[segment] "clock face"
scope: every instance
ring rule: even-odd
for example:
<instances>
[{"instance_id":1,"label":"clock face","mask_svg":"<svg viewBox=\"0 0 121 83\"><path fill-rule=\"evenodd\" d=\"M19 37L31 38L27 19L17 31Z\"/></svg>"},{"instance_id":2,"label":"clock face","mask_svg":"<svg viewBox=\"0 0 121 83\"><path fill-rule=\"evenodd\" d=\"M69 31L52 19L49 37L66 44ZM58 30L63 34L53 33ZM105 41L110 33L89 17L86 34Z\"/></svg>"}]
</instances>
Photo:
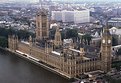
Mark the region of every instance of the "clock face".
<instances>
[{"instance_id":1,"label":"clock face","mask_svg":"<svg viewBox=\"0 0 121 83\"><path fill-rule=\"evenodd\" d=\"M111 42L111 40L108 40L109 45Z\"/></svg>"},{"instance_id":2,"label":"clock face","mask_svg":"<svg viewBox=\"0 0 121 83\"><path fill-rule=\"evenodd\" d=\"M102 43L105 43L105 40L103 38Z\"/></svg>"}]
</instances>

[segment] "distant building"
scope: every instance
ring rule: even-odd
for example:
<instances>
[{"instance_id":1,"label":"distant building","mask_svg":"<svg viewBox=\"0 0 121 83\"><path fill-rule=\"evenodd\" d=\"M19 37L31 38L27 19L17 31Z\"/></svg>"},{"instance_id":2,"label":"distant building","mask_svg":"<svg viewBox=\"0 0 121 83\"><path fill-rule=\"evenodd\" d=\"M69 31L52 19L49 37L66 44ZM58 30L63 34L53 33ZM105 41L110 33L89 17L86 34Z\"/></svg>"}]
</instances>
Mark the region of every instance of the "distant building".
<instances>
[{"instance_id":1,"label":"distant building","mask_svg":"<svg viewBox=\"0 0 121 83\"><path fill-rule=\"evenodd\" d=\"M46 2L47 3L49 3L53 1L51 0L39 0L39 4L40 2L42 4Z\"/></svg>"},{"instance_id":2,"label":"distant building","mask_svg":"<svg viewBox=\"0 0 121 83\"><path fill-rule=\"evenodd\" d=\"M43 0L39 0L39 3L43 2L41 1Z\"/></svg>"},{"instance_id":3,"label":"distant building","mask_svg":"<svg viewBox=\"0 0 121 83\"><path fill-rule=\"evenodd\" d=\"M83 23L90 22L90 11L88 10L84 10L80 11L75 11L74 14L74 23Z\"/></svg>"},{"instance_id":4,"label":"distant building","mask_svg":"<svg viewBox=\"0 0 121 83\"><path fill-rule=\"evenodd\" d=\"M88 10L74 11L70 11L65 10L61 11L52 11L52 20L60 21L68 23L66 22L73 22L77 24L78 23L85 23L90 22L90 11Z\"/></svg>"},{"instance_id":5,"label":"distant building","mask_svg":"<svg viewBox=\"0 0 121 83\"><path fill-rule=\"evenodd\" d=\"M74 22L74 11L68 11L64 10L63 12L62 10L62 22Z\"/></svg>"},{"instance_id":6,"label":"distant building","mask_svg":"<svg viewBox=\"0 0 121 83\"><path fill-rule=\"evenodd\" d=\"M121 18L111 18L108 22L108 24L113 26L114 27L121 27Z\"/></svg>"},{"instance_id":7,"label":"distant building","mask_svg":"<svg viewBox=\"0 0 121 83\"><path fill-rule=\"evenodd\" d=\"M62 21L62 12L60 11L52 11L52 20L61 21Z\"/></svg>"}]
</instances>

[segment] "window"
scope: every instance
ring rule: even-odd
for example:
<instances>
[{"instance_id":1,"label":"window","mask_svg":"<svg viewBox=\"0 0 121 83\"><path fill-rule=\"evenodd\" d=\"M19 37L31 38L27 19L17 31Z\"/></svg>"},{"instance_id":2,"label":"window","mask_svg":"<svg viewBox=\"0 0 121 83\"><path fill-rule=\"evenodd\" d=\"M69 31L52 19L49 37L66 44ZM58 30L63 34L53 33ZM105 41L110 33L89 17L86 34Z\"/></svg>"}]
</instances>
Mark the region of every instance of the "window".
<instances>
[{"instance_id":1,"label":"window","mask_svg":"<svg viewBox=\"0 0 121 83\"><path fill-rule=\"evenodd\" d=\"M42 27L46 27L46 23L42 23Z\"/></svg>"},{"instance_id":2,"label":"window","mask_svg":"<svg viewBox=\"0 0 121 83\"><path fill-rule=\"evenodd\" d=\"M40 23L38 21L38 27L40 27Z\"/></svg>"}]
</instances>

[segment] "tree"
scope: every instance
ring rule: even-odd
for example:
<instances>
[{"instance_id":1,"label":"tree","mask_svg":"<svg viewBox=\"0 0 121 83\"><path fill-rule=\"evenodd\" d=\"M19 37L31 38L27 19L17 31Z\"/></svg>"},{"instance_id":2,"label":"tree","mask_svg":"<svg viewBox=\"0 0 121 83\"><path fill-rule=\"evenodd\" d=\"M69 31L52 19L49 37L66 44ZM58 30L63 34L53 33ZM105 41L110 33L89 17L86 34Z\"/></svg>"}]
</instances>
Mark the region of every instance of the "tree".
<instances>
[{"instance_id":1,"label":"tree","mask_svg":"<svg viewBox=\"0 0 121 83\"><path fill-rule=\"evenodd\" d=\"M61 35L62 40L65 39L65 32L63 31L62 30Z\"/></svg>"},{"instance_id":2,"label":"tree","mask_svg":"<svg viewBox=\"0 0 121 83\"><path fill-rule=\"evenodd\" d=\"M86 42L87 39L88 42L87 43L89 46L91 39L92 41L92 36L90 34L86 34L82 36L82 40L83 38Z\"/></svg>"},{"instance_id":3,"label":"tree","mask_svg":"<svg viewBox=\"0 0 121 83\"><path fill-rule=\"evenodd\" d=\"M118 39L117 36L118 35L112 35L112 46L114 46L118 45L118 40L116 39Z\"/></svg>"},{"instance_id":4,"label":"tree","mask_svg":"<svg viewBox=\"0 0 121 83\"><path fill-rule=\"evenodd\" d=\"M116 53L117 55L121 55L121 49L120 47Z\"/></svg>"},{"instance_id":5,"label":"tree","mask_svg":"<svg viewBox=\"0 0 121 83\"><path fill-rule=\"evenodd\" d=\"M115 61L113 62L112 63L112 67L117 69L119 72L121 68L121 61Z\"/></svg>"},{"instance_id":6,"label":"tree","mask_svg":"<svg viewBox=\"0 0 121 83\"><path fill-rule=\"evenodd\" d=\"M27 31L25 30L15 30L11 28L8 29L4 28L0 28L0 36L6 37L7 39L8 35L18 35L18 37L22 39L26 39L29 38L30 34L32 37L35 37L35 34Z\"/></svg>"},{"instance_id":7,"label":"tree","mask_svg":"<svg viewBox=\"0 0 121 83\"><path fill-rule=\"evenodd\" d=\"M66 38L71 38L78 37L78 31L75 29L67 29L66 32Z\"/></svg>"},{"instance_id":8,"label":"tree","mask_svg":"<svg viewBox=\"0 0 121 83\"><path fill-rule=\"evenodd\" d=\"M4 47L2 48L8 47L8 42L7 38L3 37L0 36L0 47Z\"/></svg>"},{"instance_id":9,"label":"tree","mask_svg":"<svg viewBox=\"0 0 121 83\"><path fill-rule=\"evenodd\" d=\"M54 28L50 30L49 35L51 39L54 39L55 34L56 30L55 28Z\"/></svg>"}]
</instances>

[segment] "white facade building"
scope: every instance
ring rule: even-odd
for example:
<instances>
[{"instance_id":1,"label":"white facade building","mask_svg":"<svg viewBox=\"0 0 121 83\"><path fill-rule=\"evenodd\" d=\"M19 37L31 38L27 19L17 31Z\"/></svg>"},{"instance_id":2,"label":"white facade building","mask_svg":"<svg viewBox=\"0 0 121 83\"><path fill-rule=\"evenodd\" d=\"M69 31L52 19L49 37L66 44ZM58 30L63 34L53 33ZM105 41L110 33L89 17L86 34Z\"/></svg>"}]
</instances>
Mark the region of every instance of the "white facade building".
<instances>
[{"instance_id":1,"label":"white facade building","mask_svg":"<svg viewBox=\"0 0 121 83\"><path fill-rule=\"evenodd\" d=\"M52 20L60 21L65 22L74 22L76 24L81 23L85 23L90 22L90 11L88 10L74 11L70 11L65 10L61 11L52 11Z\"/></svg>"},{"instance_id":2,"label":"white facade building","mask_svg":"<svg viewBox=\"0 0 121 83\"><path fill-rule=\"evenodd\" d=\"M90 11L88 10L83 10L81 11L74 11L74 23L83 23L90 22Z\"/></svg>"},{"instance_id":3,"label":"white facade building","mask_svg":"<svg viewBox=\"0 0 121 83\"><path fill-rule=\"evenodd\" d=\"M51 19L54 20L58 21L62 21L62 11L52 11L52 15Z\"/></svg>"},{"instance_id":4,"label":"white facade building","mask_svg":"<svg viewBox=\"0 0 121 83\"><path fill-rule=\"evenodd\" d=\"M64 10L63 12L62 10L62 22L74 22L74 11L68 11Z\"/></svg>"}]
</instances>

